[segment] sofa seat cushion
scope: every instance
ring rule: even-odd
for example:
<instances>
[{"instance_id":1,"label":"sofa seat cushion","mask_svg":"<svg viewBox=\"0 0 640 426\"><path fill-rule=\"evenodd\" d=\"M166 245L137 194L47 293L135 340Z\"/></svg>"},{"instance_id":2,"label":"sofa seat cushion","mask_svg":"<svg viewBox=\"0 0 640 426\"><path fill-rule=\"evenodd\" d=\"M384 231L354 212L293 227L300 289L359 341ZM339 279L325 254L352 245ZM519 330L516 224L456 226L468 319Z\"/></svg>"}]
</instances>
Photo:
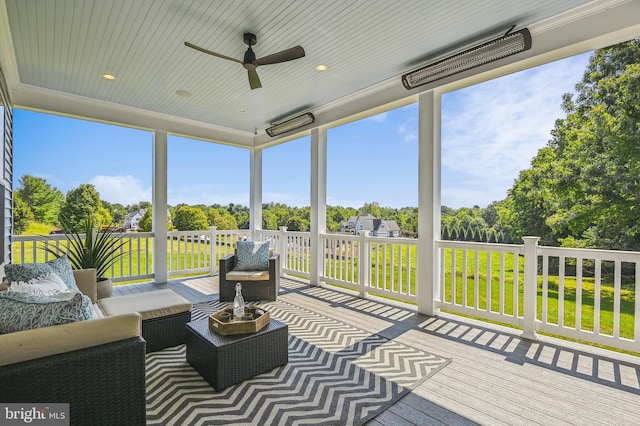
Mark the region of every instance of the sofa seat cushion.
<instances>
[{"instance_id":1,"label":"sofa seat cushion","mask_svg":"<svg viewBox=\"0 0 640 426\"><path fill-rule=\"evenodd\" d=\"M192 307L191 303L171 290L167 289L157 291L100 299L98 302L101 309L105 316L110 316L122 314L130 312L138 312L142 317L143 321L151 319L163 317L190 311Z\"/></svg>"},{"instance_id":2,"label":"sofa seat cushion","mask_svg":"<svg viewBox=\"0 0 640 426\"><path fill-rule=\"evenodd\" d=\"M269 271L239 271L234 269L226 274L226 281L269 281Z\"/></svg>"},{"instance_id":3,"label":"sofa seat cushion","mask_svg":"<svg viewBox=\"0 0 640 426\"><path fill-rule=\"evenodd\" d=\"M1 347L0 356L0 366L36 359L109 343L141 335L141 319L138 313L130 313L125 315L66 324L17 332L0 336ZM69 372L73 375L73 365L69 365Z\"/></svg>"}]
</instances>

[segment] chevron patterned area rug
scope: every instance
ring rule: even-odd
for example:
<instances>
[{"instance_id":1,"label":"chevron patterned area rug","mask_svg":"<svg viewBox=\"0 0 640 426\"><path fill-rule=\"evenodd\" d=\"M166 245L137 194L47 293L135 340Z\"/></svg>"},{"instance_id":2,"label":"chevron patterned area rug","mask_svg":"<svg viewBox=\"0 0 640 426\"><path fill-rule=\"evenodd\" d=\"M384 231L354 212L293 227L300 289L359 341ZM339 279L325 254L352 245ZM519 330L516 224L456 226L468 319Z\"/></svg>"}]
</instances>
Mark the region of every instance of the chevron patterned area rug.
<instances>
[{"instance_id":1,"label":"chevron patterned area rug","mask_svg":"<svg viewBox=\"0 0 640 426\"><path fill-rule=\"evenodd\" d=\"M450 360L419 350L317 314L283 301L258 303L268 310L272 317L289 324L289 363L217 393L186 361L184 345L148 354L146 364L147 388L147 425L360 425L379 414L415 387L448 364ZM220 310L228 304L215 301L194 306L192 320L205 319L210 314Z\"/></svg>"}]
</instances>

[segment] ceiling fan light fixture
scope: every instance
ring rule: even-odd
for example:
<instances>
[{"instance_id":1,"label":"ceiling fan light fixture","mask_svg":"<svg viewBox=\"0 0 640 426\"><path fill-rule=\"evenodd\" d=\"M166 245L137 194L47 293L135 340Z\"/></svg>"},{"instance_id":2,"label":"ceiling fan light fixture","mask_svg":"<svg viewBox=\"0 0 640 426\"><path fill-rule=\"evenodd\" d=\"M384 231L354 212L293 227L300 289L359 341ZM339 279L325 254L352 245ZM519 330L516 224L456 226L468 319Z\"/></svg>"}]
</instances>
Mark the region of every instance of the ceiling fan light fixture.
<instances>
[{"instance_id":1,"label":"ceiling fan light fixture","mask_svg":"<svg viewBox=\"0 0 640 426\"><path fill-rule=\"evenodd\" d=\"M277 124L275 124L271 127L266 129L267 134L272 137L274 137L288 132L305 126L311 124L315 122L315 116L311 113L305 113L282 122Z\"/></svg>"},{"instance_id":2,"label":"ceiling fan light fixture","mask_svg":"<svg viewBox=\"0 0 640 426\"><path fill-rule=\"evenodd\" d=\"M402 80L404 87L408 90L482 65L519 53L529 50L532 44L531 35L528 29L525 28L521 30L507 34L503 36L453 55L403 75Z\"/></svg>"}]
</instances>

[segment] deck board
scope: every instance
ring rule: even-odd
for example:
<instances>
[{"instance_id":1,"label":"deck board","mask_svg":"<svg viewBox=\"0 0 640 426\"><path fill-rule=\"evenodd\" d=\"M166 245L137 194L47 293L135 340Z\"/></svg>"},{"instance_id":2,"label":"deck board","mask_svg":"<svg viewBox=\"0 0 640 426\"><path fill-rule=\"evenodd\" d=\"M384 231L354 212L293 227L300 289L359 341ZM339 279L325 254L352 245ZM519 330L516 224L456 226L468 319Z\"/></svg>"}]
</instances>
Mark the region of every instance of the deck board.
<instances>
[{"instance_id":1,"label":"deck board","mask_svg":"<svg viewBox=\"0 0 640 426\"><path fill-rule=\"evenodd\" d=\"M521 340L518 330L447 314L430 317L418 314L408 305L361 299L352 294L328 288L310 286L302 282L282 278L280 298L306 309L423 350L453 359L450 364L370 422L370 426L391 425L461 425L488 424L492 425L637 424L640 413L640 358L543 335L536 341ZM168 284L147 283L114 287L114 296L170 288L194 303L218 299L218 276L172 279Z\"/></svg>"}]
</instances>

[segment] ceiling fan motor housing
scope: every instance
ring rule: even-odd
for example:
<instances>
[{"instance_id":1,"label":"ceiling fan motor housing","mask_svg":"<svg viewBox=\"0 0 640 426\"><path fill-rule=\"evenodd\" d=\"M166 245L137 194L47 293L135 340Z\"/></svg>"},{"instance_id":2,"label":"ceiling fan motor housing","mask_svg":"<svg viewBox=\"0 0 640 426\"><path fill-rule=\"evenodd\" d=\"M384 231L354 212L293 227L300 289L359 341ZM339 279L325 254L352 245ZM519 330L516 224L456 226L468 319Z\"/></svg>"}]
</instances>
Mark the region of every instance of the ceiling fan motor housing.
<instances>
[{"instance_id":1,"label":"ceiling fan motor housing","mask_svg":"<svg viewBox=\"0 0 640 426\"><path fill-rule=\"evenodd\" d=\"M243 37L244 43L250 46L258 44L257 43L257 38L255 34L251 33L244 33Z\"/></svg>"}]
</instances>

